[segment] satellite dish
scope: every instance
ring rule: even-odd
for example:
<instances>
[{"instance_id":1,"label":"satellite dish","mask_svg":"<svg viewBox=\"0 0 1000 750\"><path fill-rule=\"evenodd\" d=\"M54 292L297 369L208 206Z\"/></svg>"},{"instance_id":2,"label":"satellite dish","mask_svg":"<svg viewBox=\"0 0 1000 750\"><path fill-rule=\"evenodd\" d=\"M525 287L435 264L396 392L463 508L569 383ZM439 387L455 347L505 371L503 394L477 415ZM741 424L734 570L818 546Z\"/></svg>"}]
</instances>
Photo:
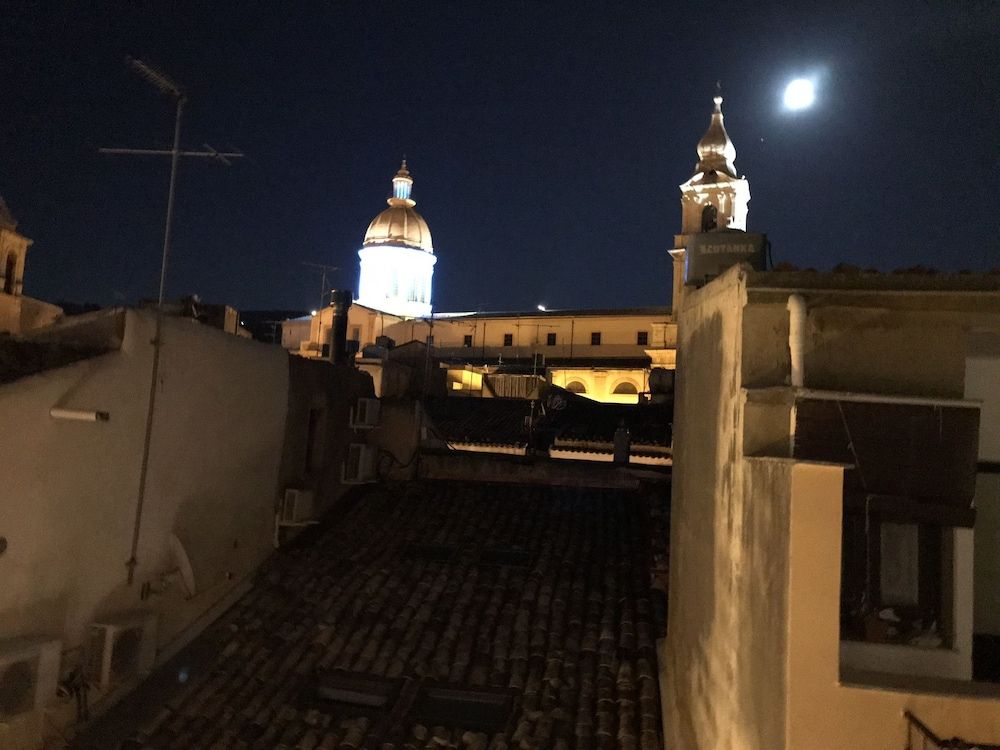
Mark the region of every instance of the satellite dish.
<instances>
[{"instance_id":1,"label":"satellite dish","mask_svg":"<svg viewBox=\"0 0 1000 750\"><path fill-rule=\"evenodd\" d=\"M175 569L180 575L185 591L185 597L188 599L193 598L197 592L193 570L187 553L182 543L175 534L171 534L169 540L169 546Z\"/></svg>"}]
</instances>

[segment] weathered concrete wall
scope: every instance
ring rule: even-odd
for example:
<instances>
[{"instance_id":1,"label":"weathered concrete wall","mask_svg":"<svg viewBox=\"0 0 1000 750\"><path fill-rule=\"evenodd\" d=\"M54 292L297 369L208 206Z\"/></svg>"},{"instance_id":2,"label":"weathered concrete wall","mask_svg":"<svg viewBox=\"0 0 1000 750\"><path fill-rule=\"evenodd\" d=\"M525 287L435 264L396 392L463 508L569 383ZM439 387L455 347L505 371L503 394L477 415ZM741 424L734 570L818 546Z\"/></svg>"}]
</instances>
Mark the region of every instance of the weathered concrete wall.
<instances>
[{"instance_id":1,"label":"weathered concrete wall","mask_svg":"<svg viewBox=\"0 0 1000 750\"><path fill-rule=\"evenodd\" d=\"M840 306L809 309L809 339L807 344L805 366L807 386L812 388L894 394L913 394L928 397L962 398L965 363L965 332L959 316L938 311L886 310Z\"/></svg>"},{"instance_id":2,"label":"weathered concrete wall","mask_svg":"<svg viewBox=\"0 0 1000 750\"><path fill-rule=\"evenodd\" d=\"M840 589L843 468L790 461L780 438L782 425L790 429L785 391L759 391L744 395L740 389L787 385L790 367L786 298L797 289L746 288L742 269L732 269L711 284L687 293L679 317L679 356L676 401L668 634L661 670L666 745L672 749L884 748L905 746L903 708L911 707L944 735L997 742L1000 731L1000 701L958 695L969 682L937 684L938 695L917 695L928 686L890 687L880 683L857 688L841 682ZM971 321L959 298L902 299L892 311L868 302L832 305L827 289L802 291L810 305L805 350L805 386L820 389L962 398L965 394L965 333ZM967 586L953 598L961 646L945 656L954 660L952 675L965 676L968 648L970 605ZM957 530L953 578L971 579L971 533ZM746 447L755 452L774 453L772 458L742 456ZM984 386L994 390L996 380L982 375ZM747 428L743 419L761 422Z\"/></svg>"},{"instance_id":3,"label":"weathered concrete wall","mask_svg":"<svg viewBox=\"0 0 1000 750\"><path fill-rule=\"evenodd\" d=\"M283 350L233 337L186 319L166 318L159 385L134 585L125 584L135 513L152 355L153 313L129 311L121 350L0 386L4 475L3 501L0 505L0 533L7 537L8 549L0 559L0 638L36 633L60 637L69 650L77 648L90 621L140 606L160 612L160 643L164 646L257 566L271 549L274 507L287 405L287 355ZM186 600L177 581L168 576L168 590L140 601L143 583L160 592L165 576L175 565L168 548L171 533L181 539L192 564L199 593ZM108 422L61 421L49 417L50 407L109 411Z\"/></svg>"},{"instance_id":4,"label":"weathered concrete wall","mask_svg":"<svg viewBox=\"0 0 1000 750\"><path fill-rule=\"evenodd\" d=\"M744 294L738 269L734 269L710 286L686 294L679 327L680 342L675 421L675 466L671 515L670 598L665 662L660 666L664 703L664 729L668 748L780 748L784 725L783 650L785 551L780 542L787 523L780 498L786 470L780 462L762 462L747 472L742 456L742 420L740 391L741 331Z\"/></svg>"},{"instance_id":5,"label":"weathered concrete wall","mask_svg":"<svg viewBox=\"0 0 1000 750\"><path fill-rule=\"evenodd\" d=\"M805 348L805 386L814 389L931 397L962 398L965 372L965 323L959 314L937 311L877 309L859 306L832 305L822 302L822 296L805 293L808 309ZM757 303L745 308L743 331L742 383L749 388L788 385L790 368L788 312L784 303Z\"/></svg>"}]
</instances>

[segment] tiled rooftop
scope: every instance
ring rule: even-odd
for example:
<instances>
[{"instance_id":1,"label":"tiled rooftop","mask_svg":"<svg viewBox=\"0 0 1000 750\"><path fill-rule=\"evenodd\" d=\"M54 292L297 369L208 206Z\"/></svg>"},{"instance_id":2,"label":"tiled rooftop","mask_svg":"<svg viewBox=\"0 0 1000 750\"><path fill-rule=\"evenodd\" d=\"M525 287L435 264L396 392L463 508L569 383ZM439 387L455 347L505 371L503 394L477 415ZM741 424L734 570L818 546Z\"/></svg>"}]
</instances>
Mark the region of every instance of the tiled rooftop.
<instances>
[{"instance_id":1,"label":"tiled rooftop","mask_svg":"<svg viewBox=\"0 0 1000 750\"><path fill-rule=\"evenodd\" d=\"M660 714L654 649L657 629L650 599L650 559L647 509L636 492L439 482L419 482L371 489L346 510L277 555L251 591L201 637L216 644L211 660L144 729L135 748L285 748L295 750L426 748L526 749L617 748L652 750L660 747Z\"/></svg>"},{"instance_id":2,"label":"tiled rooftop","mask_svg":"<svg viewBox=\"0 0 1000 750\"><path fill-rule=\"evenodd\" d=\"M436 435L446 441L501 445L526 445L533 436L533 447L545 450L553 439L612 443L619 424L624 423L629 429L632 443L650 446L670 447L672 407L653 404L632 405L600 403L551 386L536 406L534 431L530 434L525 421L532 413L531 402L522 399L449 397L425 400L425 406L434 426Z\"/></svg>"}]
</instances>

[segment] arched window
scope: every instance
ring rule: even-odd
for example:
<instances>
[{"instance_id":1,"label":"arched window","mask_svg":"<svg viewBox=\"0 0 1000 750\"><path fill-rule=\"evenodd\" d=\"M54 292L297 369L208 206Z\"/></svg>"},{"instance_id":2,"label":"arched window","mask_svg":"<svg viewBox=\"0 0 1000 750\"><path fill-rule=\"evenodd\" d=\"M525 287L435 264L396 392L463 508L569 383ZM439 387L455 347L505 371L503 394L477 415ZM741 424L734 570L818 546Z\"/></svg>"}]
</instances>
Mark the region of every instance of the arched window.
<instances>
[{"instance_id":1,"label":"arched window","mask_svg":"<svg viewBox=\"0 0 1000 750\"><path fill-rule=\"evenodd\" d=\"M9 253L6 262L5 269L4 292L8 294L15 294L15 278L17 267L17 256L13 253Z\"/></svg>"},{"instance_id":2,"label":"arched window","mask_svg":"<svg viewBox=\"0 0 1000 750\"><path fill-rule=\"evenodd\" d=\"M635 395L639 392L637 388L631 381L624 381L615 386L612 394L623 395Z\"/></svg>"},{"instance_id":3,"label":"arched window","mask_svg":"<svg viewBox=\"0 0 1000 750\"><path fill-rule=\"evenodd\" d=\"M706 204L702 211L701 230L703 232L707 232L717 228L718 214L716 207L712 204Z\"/></svg>"},{"instance_id":4,"label":"arched window","mask_svg":"<svg viewBox=\"0 0 1000 750\"><path fill-rule=\"evenodd\" d=\"M566 388L569 392L580 394L584 394L587 392L584 384L580 381L574 380L567 383Z\"/></svg>"}]
</instances>

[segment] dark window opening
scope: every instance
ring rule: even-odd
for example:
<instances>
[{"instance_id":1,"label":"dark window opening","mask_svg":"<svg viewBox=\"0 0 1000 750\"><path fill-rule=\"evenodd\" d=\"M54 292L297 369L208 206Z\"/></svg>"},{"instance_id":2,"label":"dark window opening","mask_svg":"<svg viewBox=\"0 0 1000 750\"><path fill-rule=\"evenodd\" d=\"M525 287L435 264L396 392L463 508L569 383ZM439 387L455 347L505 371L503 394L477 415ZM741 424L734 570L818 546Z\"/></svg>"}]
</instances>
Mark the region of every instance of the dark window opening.
<instances>
[{"instance_id":1,"label":"dark window opening","mask_svg":"<svg viewBox=\"0 0 1000 750\"><path fill-rule=\"evenodd\" d=\"M648 331L639 331L637 334L637 345L644 346L648 345Z\"/></svg>"},{"instance_id":2,"label":"dark window opening","mask_svg":"<svg viewBox=\"0 0 1000 750\"><path fill-rule=\"evenodd\" d=\"M841 601L841 637L850 640L907 645L919 638L923 645L951 647L949 608L950 590L950 528L936 525L885 521L876 514L870 514L867 523L864 513L850 512L844 514Z\"/></svg>"},{"instance_id":3,"label":"dark window opening","mask_svg":"<svg viewBox=\"0 0 1000 750\"><path fill-rule=\"evenodd\" d=\"M570 381L566 386L566 390L571 391L569 392L580 394L584 394L587 392L585 386L582 382L578 381Z\"/></svg>"},{"instance_id":4,"label":"dark window opening","mask_svg":"<svg viewBox=\"0 0 1000 750\"><path fill-rule=\"evenodd\" d=\"M557 337L556 333L552 332L548 333L547 332L546 343L547 346L552 346L556 345Z\"/></svg>"},{"instance_id":5,"label":"dark window opening","mask_svg":"<svg viewBox=\"0 0 1000 750\"><path fill-rule=\"evenodd\" d=\"M601 332L591 332L591 345L597 346L601 344Z\"/></svg>"},{"instance_id":6,"label":"dark window opening","mask_svg":"<svg viewBox=\"0 0 1000 750\"><path fill-rule=\"evenodd\" d=\"M313 472L319 470L322 465L323 422L324 409L316 408L309 410L306 445L305 450L305 468L307 472Z\"/></svg>"},{"instance_id":7,"label":"dark window opening","mask_svg":"<svg viewBox=\"0 0 1000 750\"><path fill-rule=\"evenodd\" d=\"M505 333L503 339L503 346L507 347L513 345L513 333Z\"/></svg>"},{"instance_id":8,"label":"dark window opening","mask_svg":"<svg viewBox=\"0 0 1000 750\"><path fill-rule=\"evenodd\" d=\"M473 345L473 335L463 335L463 346L470 349Z\"/></svg>"},{"instance_id":9,"label":"dark window opening","mask_svg":"<svg viewBox=\"0 0 1000 750\"><path fill-rule=\"evenodd\" d=\"M702 211L701 228L701 232L707 232L717 228L718 216L718 212L715 206L711 204L707 204Z\"/></svg>"},{"instance_id":10,"label":"dark window opening","mask_svg":"<svg viewBox=\"0 0 1000 750\"><path fill-rule=\"evenodd\" d=\"M638 393L638 390L634 384L626 381L618 384L613 391L614 394L623 395L634 395Z\"/></svg>"},{"instance_id":11,"label":"dark window opening","mask_svg":"<svg viewBox=\"0 0 1000 750\"><path fill-rule=\"evenodd\" d=\"M14 253L10 253L6 259L4 286L4 292L8 294L15 294L15 278L17 266L17 257Z\"/></svg>"}]
</instances>

